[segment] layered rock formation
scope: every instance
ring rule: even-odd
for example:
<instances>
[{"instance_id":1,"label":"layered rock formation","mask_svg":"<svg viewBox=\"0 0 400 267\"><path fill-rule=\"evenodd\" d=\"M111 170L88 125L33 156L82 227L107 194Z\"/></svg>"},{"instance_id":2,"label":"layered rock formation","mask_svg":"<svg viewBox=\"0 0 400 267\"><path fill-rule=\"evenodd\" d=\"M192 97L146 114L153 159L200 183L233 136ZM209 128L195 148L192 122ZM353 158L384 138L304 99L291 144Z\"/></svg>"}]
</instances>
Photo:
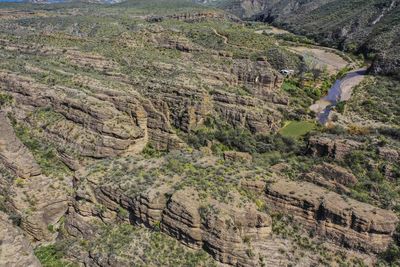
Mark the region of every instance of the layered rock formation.
<instances>
[{"instance_id":1,"label":"layered rock formation","mask_svg":"<svg viewBox=\"0 0 400 267\"><path fill-rule=\"evenodd\" d=\"M42 266L38 260L34 255L33 250L30 244L23 234L16 228L3 212L0 212L0 266L4 266L15 267L21 266L38 267Z\"/></svg>"},{"instance_id":2,"label":"layered rock formation","mask_svg":"<svg viewBox=\"0 0 400 267\"><path fill-rule=\"evenodd\" d=\"M7 192L7 206L10 212L11 212L20 219L21 228L27 233L32 240L52 240L56 235L49 230L49 225L56 225L67 209L68 203L68 189L63 187L65 186L64 182L55 180L42 174L39 166L30 151L21 142L16 136L10 122L3 113L0 113L0 128L1 138L4 144L6 144L0 152L2 163L18 177L13 185L4 178L0 176L0 186L5 188ZM66 180L67 186L71 186Z\"/></svg>"},{"instance_id":3,"label":"layered rock formation","mask_svg":"<svg viewBox=\"0 0 400 267\"><path fill-rule=\"evenodd\" d=\"M189 187L175 192L171 186L165 184L153 187L136 196L129 196L115 186L102 186L92 179L88 180L84 179L80 182L80 188L77 192L74 208L70 209L68 213L66 228L71 235L78 236L92 233L91 226L87 223L93 218L99 218L110 223L120 220L120 209L123 208L129 212L129 218L132 223L144 225L151 228L157 227L164 232L176 238L187 246L196 249L205 249L218 261L236 266L254 266L258 259L253 259L246 254L247 245L244 240L252 240L256 241L268 238L271 232L271 219L268 215L257 211L254 204L248 204L239 208L239 195L233 196L233 203L225 204L213 199L201 199L197 190Z\"/></svg>"},{"instance_id":4,"label":"layered rock formation","mask_svg":"<svg viewBox=\"0 0 400 267\"><path fill-rule=\"evenodd\" d=\"M350 154L354 150L362 147L362 143L354 140L343 138L336 136L317 136L309 138L309 147L309 153L316 157L331 157L337 160L342 160L345 156Z\"/></svg>"},{"instance_id":5,"label":"layered rock formation","mask_svg":"<svg viewBox=\"0 0 400 267\"><path fill-rule=\"evenodd\" d=\"M44 121L32 121L32 124L38 123L38 126L44 128L48 137L56 143L62 143L72 147L79 151L85 156L100 157L119 154L127 151L136 149L135 144L145 143L146 129L146 117L143 108L136 103L124 103L127 109L130 105L133 112L135 107L142 108L131 117L124 114L124 110L120 111L113 106L112 102L106 102L104 98L117 101L118 95L107 94L107 92L99 92L93 95L80 92L71 88L60 87L56 86L52 87L37 83L31 79L19 77L10 73L2 73L0 78L3 90L9 91L15 99L17 104L22 106L19 110L29 110L34 111L41 108L50 110L48 115L43 118ZM136 123L132 118L136 116ZM48 118L52 115L55 118ZM126 97L123 99L130 99Z\"/></svg>"},{"instance_id":6,"label":"layered rock formation","mask_svg":"<svg viewBox=\"0 0 400 267\"><path fill-rule=\"evenodd\" d=\"M356 177L348 170L342 167L333 164L323 163L323 164L315 166L312 170L304 175L305 179L313 183L318 185L323 186L332 190L336 190L340 192L349 192L348 186L354 186L358 181Z\"/></svg>"},{"instance_id":7,"label":"layered rock formation","mask_svg":"<svg viewBox=\"0 0 400 267\"><path fill-rule=\"evenodd\" d=\"M36 176L41 174L40 168L33 157L31 153L21 142L15 135L14 130L10 122L5 113L0 111L0 161L9 169L16 175L24 178L28 178L32 176Z\"/></svg>"},{"instance_id":8,"label":"layered rock formation","mask_svg":"<svg viewBox=\"0 0 400 267\"><path fill-rule=\"evenodd\" d=\"M327 190L310 183L302 182L302 183L281 179L266 186L265 199L268 204L278 210L287 212L306 225L332 240L344 246L374 252L381 252L385 250L392 241L392 236L399 220L393 212L381 209L368 204L362 203L352 199Z\"/></svg>"}]
</instances>

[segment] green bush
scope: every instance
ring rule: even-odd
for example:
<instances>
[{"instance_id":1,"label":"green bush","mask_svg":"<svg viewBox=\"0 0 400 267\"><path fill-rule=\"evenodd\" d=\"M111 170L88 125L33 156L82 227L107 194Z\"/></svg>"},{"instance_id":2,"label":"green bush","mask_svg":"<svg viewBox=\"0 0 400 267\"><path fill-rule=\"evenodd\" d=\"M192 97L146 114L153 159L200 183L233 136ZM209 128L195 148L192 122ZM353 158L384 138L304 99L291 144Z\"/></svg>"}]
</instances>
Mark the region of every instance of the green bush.
<instances>
[{"instance_id":1,"label":"green bush","mask_svg":"<svg viewBox=\"0 0 400 267\"><path fill-rule=\"evenodd\" d=\"M43 266L44 267L73 267L78 266L75 264L67 261L63 259L65 255L64 252L65 248L64 245L60 244L55 244L57 245L53 245L41 246L36 249L35 250L35 254Z\"/></svg>"},{"instance_id":2,"label":"green bush","mask_svg":"<svg viewBox=\"0 0 400 267\"><path fill-rule=\"evenodd\" d=\"M13 100L12 96L7 94L1 93L0 94L0 108L1 108L10 104L14 101Z\"/></svg>"},{"instance_id":3,"label":"green bush","mask_svg":"<svg viewBox=\"0 0 400 267\"><path fill-rule=\"evenodd\" d=\"M342 102L337 103L335 107L336 111L342 114L343 114L345 109L346 103L345 101L340 101Z\"/></svg>"},{"instance_id":4,"label":"green bush","mask_svg":"<svg viewBox=\"0 0 400 267\"><path fill-rule=\"evenodd\" d=\"M387 263L384 265L395 266L400 266L400 248L399 246L395 244L391 244L387 250L381 254L380 253L379 258L382 263Z\"/></svg>"}]
</instances>

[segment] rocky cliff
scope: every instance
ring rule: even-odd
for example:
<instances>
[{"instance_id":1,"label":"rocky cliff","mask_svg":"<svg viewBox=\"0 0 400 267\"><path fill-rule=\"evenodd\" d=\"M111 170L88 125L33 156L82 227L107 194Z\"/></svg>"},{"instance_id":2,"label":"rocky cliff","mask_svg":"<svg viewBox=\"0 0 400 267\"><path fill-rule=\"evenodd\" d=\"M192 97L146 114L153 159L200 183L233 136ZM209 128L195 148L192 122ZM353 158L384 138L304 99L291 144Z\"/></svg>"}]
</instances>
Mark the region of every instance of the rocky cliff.
<instances>
[{"instance_id":1,"label":"rocky cliff","mask_svg":"<svg viewBox=\"0 0 400 267\"><path fill-rule=\"evenodd\" d=\"M307 182L298 183L281 179L280 180L267 186L266 191L266 201L272 205L278 210L284 210L292 214L298 219L316 230L319 234L324 235L344 246L376 252L381 252L385 250L392 241L391 235L393 234L399 221L397 217L394 213L363 203L354 200L326 190Z\"/></svg>"},{"instance_id":2,"label":"rocky cliff","mask_svg":"<svg viewBox=\"0 0 400 267\"><path fill-rule=\"evenodd\" d=\"M86 224L90 221L97 218L109 223L113 223L122 219L120 209L128 211L125 218L134 224L140 224L150 228L156 227L193 249L205 249L217 260L223 263L236 266L254 266L259 259L250 257L246 252L248 246L245 242L255 242L263 240L269 237L271 233L271 219L267 214L259 212L254 204L244 203L239 193L234 190L229 193L230 203L225 203L209 196L204 196L204 192L189 186L182 187L190 177L186 177L184 172L179 176L171 176L168 170L163 170L168 163L154 162L149 166L142 165L146 162L127 163L120 161L113 164L128 164L128 170L135 166L143 166L150 175L156 175L153 168L157 166L161 169L160 177L151 177L158 180L154 185L149 184L145 185L148 189L142 189L136 193L132 193L133 187L140 186L129 180L138 178L132 173L121 179L114 177L112 183L106 181L95 173L90 174L90 168L76 176L78 189L73 206L69 210L66 223L66 229L72 236L91 235L91 226ZM214 159L200 159L209 161ZM208 168L215 169L208 164ZM198 166L196 168L206 168Z\"/></svg>"},{"instance_id":3,"label":"rocky cliff","mask_svg":"<svg viewBox=\"0 0 400 267\"><path fill-rule=\"evenodd\" d=\"M21 232L17 229L7 217L7 215L1 212L0 215L0 266L28 266L37 267L41 266L41 265L37 258L34 256L32 247Z\"/></svg>"},{"instance_id":4,"label":"rocky cliff","mask_svg":"<svg viewBox=\"0 0 400 267\"><path fill-rule=\"evenodd\" d=\"M346 264L373 266L382 251L394 244L398 219L394 211L399 199L395 192L400 152L395 129L385 138L368 135L361 130L333 135L334 129L316 129L311 135L293 138L280 131L284 121L309 116L308 112L291 103L293 99L306 102L305 90L279 72L289 61L296 70L303 59L281 45L282 39L257 32L256 28L223 11L193 4L190 0L163 1L145 0L107 6L76 3L0 8L0 154L0 250L7 258L0 257L0 264L39 266L31 247L43 265L116 266L288 266L294 263L303 266ZM250 16L270 8L262 1L243 1L234 7L253 10L240 15ZM289 1L284 13L317 10L316 3L325 5L328 1L317 1L303 5ZM281 1L274 1L273 5L280 8Z\"/></svg>"}]
</instances>

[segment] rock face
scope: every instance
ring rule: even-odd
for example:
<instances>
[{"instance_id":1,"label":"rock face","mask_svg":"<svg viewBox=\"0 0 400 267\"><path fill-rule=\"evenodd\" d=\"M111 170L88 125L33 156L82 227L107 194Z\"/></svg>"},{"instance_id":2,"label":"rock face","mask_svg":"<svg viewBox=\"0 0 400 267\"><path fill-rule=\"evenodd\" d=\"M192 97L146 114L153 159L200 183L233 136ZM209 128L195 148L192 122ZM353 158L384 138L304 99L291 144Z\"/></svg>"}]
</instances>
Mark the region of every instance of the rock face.
<instances>
[{"instance_id":1,"label":"rock face","mask_svg":"<svg viewBox=\"0 0 400 267\"><path fill-rule=\"evenodd\" d=\"M64 182L55 180L42 174L39 166L30 151L21 142L16 136L12 127L7 117L2 113L0 113L0 133L2 134L0 138L5 145L0 152L0 158L4 166L8 168L21 180L12 184L3 180L0 174L0 187L6 184L8 205L11 212L17 215L21 218L21 227L30 238L35 241L42 240L50 241L56 235L48 230L49 225L55 225L65 212L67 208L69 199L66 187L61 189L68 181L67 176Z\"/></svg>"},{"instance_id":2,"label":"rock face","mask_svg":"<svg viewBox=\"0 0 400 267\"><path fill-rule=\"evenodd\" d=\"M245 240L259 241L269 237L271 230L271 218L266 214L257 211L254 204L248 204L241 208L235 204L241 195L233 196L233 203L225 204L213 199L201 199L195 189L189 187L173 192L171 187L166 185L151 188L135 197L130 197L118 189L96 185L93 180L83 182L77 193L77 200L74 204L74 208L69 210L66 225L67 230L71 235L78 236L92 233L91 227L88 223L94 216L110 223L118 221L118 212L121 207L129 212L129 218L132 223L141 224L151 228L156 227L190 247L196 249L202 248L211 253L215 259L223 263L238 266L254 266L258 259L250 258L246 253L246 247ZM95 208L99 205L105 208L100 212Z\"/></svg>"},{"instance_id":3,"label":"rock face","mask_svg":"<svg viewBox=\"0 0 400 267\"><path fill-rule=\"evenodd\" d=\"M188 190L178 192L172 196L163 215L162 226L166 232L187 244L195 248L203 248L211 253L215 259L221 262L236 266L250 266L255 263L245 254L243 241L246 237L250 240L261 240L268 237L271 231L271 220L269 216L256 211L255 207L248 206L241 209L237 209L231 205L223 204L216 201L212 201L205 206L201 204L198 196L196 190L186 189Z\"/></svg>"},{"instance_id":4,"label":"rock face","mask_svg":"<svg viewBox=\"0 0 400 267\"><path fill-rule=\"evenodd\" d=\"M357 182L357 178L348 170L342 167L332 164L324 163L314 167L309 173L305 174L305 179L315 184L323 186L333 190L337 190L341 192L349 192L348 186L354 186Z\"/></svg>"},{"instance_id":5,"label":"rock face","mask_svg":"<svg viewBox=\"0 0 400 267\"><path fill-rule=\"evenodd\" d=\"M265 199L267 203L278 210L282 210L287 212L319 233L337 242L341 245L366 251L381 252L385 250L392 241L392 235L399 220L393 212L381 209L340 195L307 182L302 183L281 179L266 186Z\"/></svg>"},{"instance_id":6,"label":"rock face","mask_svg":"<svg viewBox=\"0 0 400 267\"><path fill-rule=\"evenodd\" d=\"M21 266L38 267L42 266L38 260L34 255L33 250L31 246L25 237L16 227L12 225L12 222L8 220L7 215L1 212L0 213L0 266L17 267Z\"/></svg>"},{"instance_id":7,"label":"rock face","mask_svg":"<svg viewBox=\"0 0 400 267\"><path fill-rule=\"evenodd\" d=\"M309 153L314 156L319 157L331 157L337 160L342 160L346 155L350 154L353 150L361 147L362 143L353 140L334 137L324 136L317 136L309 138Z\"/></svg>"},{"instance_id":8,"label":"rock face","mask_svg":"<svg viewBox=\"0 0 400 267\"><path fill-rule=\"evenodd\" d=\"M252 157L251 154L243 152L230 151L226 151L225 153L224 151L224 159L226 160L242 162L250 162L252 161Z\"/></svg>"},{"instance_id":9,"label":"rock face","mask_svg":"<svg viewBox=\"0 0 400 267\"><path fill-rule=\"evenodd\" d=\"M7 167L15 173L15 175L25 178L27 178L41 174L40 166L38 166L31 153L21 142L15 135L14 131L9 120L6 116L5 113L0 111L0 161Z\"/></svg>"},{"instance_id":10,"label":"rock face","mask_svg":"<svg viewBox=\"0 0 400 267\"><path fill-rule=\"evenodd\" d=\"M44 109L48 114L42 118L37 116L30 121L35 126L39 125L44 127L47 136L56 143L64 144L79 151L82 155L94 157L102 157L120 154L129 151L136 151L146 142L147 134L146 129L147 117L143 107L139 104L137 99L131 98L114 92L99 92L92 94L86 94L70 88L60 87L55 86L51 87L39 84L29 78L25 78L8 73L0 73L0 86L14 97L19 108L18 113L22 110L33 110ZM119 109L114 106L113 101L121 101ZM125 113L129 108L132 113L131 117Z\"/></svg>"},{"instance_id":11,"label":"rock face","mask_svg":"<svg viewBox=\"0 0 400 267\"><path fill-rule=\"evenodd\" d=\"M313 171L324 176L325 178L329 179L346 186L353 185L357 184L357 178L348 170L342 167L333 164L323 163L323 164L315 166L313 169Z\"/></svg>"},{"instance_id":12,"label":"rock face","mask_svg":"<svg viewBox=\"0 0 400 267\"><path fill-rule=\"evenodd\" d=\"M262 59L257 60L259 61L254 62L247 60L236 61L233 69L233 73L238 77L238 81L246 86L248 86L249 90L252 90L252 94L263 97L267 98L271 96L277 88L280 88L283 82L283 77L275 71L273 69L271 65L266 61Z\"/></svg>"},{"instance_id":13,"label":"rock face","mask_svg":"<svg viewBox=\"0 0 400 267\"><path fill-rule=\"evenodd\" d=\"M196 76L205 84L200 87L187 82L187 77L194 74L186 72L191 66L174 66L167 64L161 64L157 66L159 73L173 73L174 67L179 68L180 73L174 84L161 80L152 80L148 86L138 91L150 100L152 105L167 118L170 119L170 123L181 130L187 132L202 124L207 116L216 116L235 126L245 127L256 133L266 133L277 130L283 116L277 110L277 105L288 105L288 100L279 90L283 80L282 76L270 66L268 62L262 61L253 62L248 60L242 60L229 58L225 60L232 61L232 67L215 67L208 69L202 66L196 66ZM239 95L220 88L238 88L244 87L248 91L246 95ZM208 87L213 90L206 90L201 87Z\"/></svg>"}]
</instances>

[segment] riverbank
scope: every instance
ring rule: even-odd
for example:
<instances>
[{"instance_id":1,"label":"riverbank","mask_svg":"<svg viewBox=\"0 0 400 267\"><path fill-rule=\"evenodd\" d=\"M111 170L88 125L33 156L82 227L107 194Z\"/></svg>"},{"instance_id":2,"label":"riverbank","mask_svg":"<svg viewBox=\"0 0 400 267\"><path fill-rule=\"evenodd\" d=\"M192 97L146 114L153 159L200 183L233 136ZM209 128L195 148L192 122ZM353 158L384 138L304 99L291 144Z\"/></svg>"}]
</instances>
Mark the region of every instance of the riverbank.
<instances>
[{"instance_id":1,"label":"riverbank","mask_svg":"<svg viewBox=\"0 0 400 267\"><path fill-rule=\"evenodd\" d=\"M329 120L330 112L335 105L342 101L347 101L350 99L353 89L362 82L365 77L367 69L366 68L363 68L349 72L342 80L337 80L333 86L329 89L328 94L321 99L317 101L311 107L310 105L310 110L317 114L317 118L318 122L322 124L326 124Z\"/></svg>"},{"instance_id":2,"label":"riverbank","mask_svg":"<svg viewBox=\"0 0 400 267\"><path fill-rule=\"evenodd\" d=\"M351 97L353 88L360 84L363 80L366 74L367 70L365 67L354 70L361 63L353 59L348 55L336 49L313 44L299 43L284 40L281 45L286 46L288 50L303 57L303 59L315 68L328 71L326 72L331 76L336 75L342 70L347 68L352 70L341 79L336 80L329 90L327 95L326 95L312 105L308 108L315 113L317 121L322 124L326 124L329 119L330 112L335 105L342 101L348 101ZM255 33L262 34L285 35L293 35L289 32L269 25L268 28L255 30Z\"/></svg>"}]
</instances>

